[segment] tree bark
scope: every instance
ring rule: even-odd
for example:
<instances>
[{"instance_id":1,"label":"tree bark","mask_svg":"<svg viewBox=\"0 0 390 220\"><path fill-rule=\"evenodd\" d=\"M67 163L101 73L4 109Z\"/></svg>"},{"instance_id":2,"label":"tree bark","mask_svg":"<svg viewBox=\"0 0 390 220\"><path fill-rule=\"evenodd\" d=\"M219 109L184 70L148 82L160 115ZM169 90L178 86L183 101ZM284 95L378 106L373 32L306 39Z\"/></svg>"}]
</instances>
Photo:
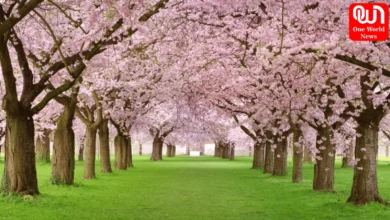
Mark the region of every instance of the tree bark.
<instances>
[{"instance_id":1,"label":"tree bark","mask_svg":"<svg viewBox=\"0 0 390 220\"><path fill-rule=\"evenodd\" d=\"M261 143L257 142L254 145L254 151L253 158L252 169L257 169L262 168L265 166L263 165L262 167L262 158L261 158L263 154L261 153L262 149L264 152L264 148L263 148Z\"/></svg>"},{"instance_id":2,"label":"tree bark","mask_svg":"<svg viewBox=\"0 0 390 220\"><path fill-rule=\"evenodd\" d=\"M219 157L219 148L217 143L215 143L214 153L214 157Z\"/></svg>"},{"instance_id":3,"label":"tree bark","mask_svg":"<svg viewBox=\"0 0 390 220\"><path fill-rule=\"evenodd\" d=\"M50 139L49 134L50 136L50 130L44 129L41 136L37 137L36 146L36 162L49 163L50 161Z\"/></svg>"},{"instance_id":4,"label":"tree bark","mask_svg":"<svg viewBox=\"0 0 390 220\"><path fill-rule=\"evenodd\" d=\"M316 157L316 162L314 166L314 172L313 189L321 191L334 191L333 186L334 188L334 174L335 152L335 148L331 141L331 131L330 127L321 128L321 127L317 129L317 137L316 146L317 150Z\"/></svg>"},{"instance_id":5,"label":"tree bark","mask_svg":"<svg viewBox=\"0 0 390 220\"><path fill-rule=\"evenodd\" d=\"M131 137L128 137L127 140L127 166L129 168L133 167L132 152L132 148Z\"/></svg>"},{"instance_id":6,"label":"tree bark","mask_svg":"<svg viewBox=\"0 0 390 220\"><path fill-rule=\"evenodd\" d=\"M353 160L354 148L352 143L347 147L349 148L345 150L345 155L342 159L342 166L340 167L345 168L352 167L351 162Z\"/></svg>"},{"instance_id":7,"label":"tree bark","mask_svg":"<svg viewBox=\"0 0 390 220\"><path fill-rule=\"evenodd\" d=\"M386 203L379 195L377 180L376 163L376 159L378 151L378 138L379 126L372 123L368 124L359 123L358 127L356 129L356 133L361 135L356 137L355 154L355 158L359 160L356 165L354 169L353 185L352 186L351 194L347 201L353 203L357 205L364 205L370 202L376 201L384 204Z\"/></svg>"},{"instance_id":8,"label":"tree bark","mask_svg":"<svg viewBox=\"0 0 390 220\"><path fill-rule=\"evenodd\" d=\"M162 141L162 143L160 147L158 148L158 152L159 156L161 159L162 161L162 157L163 153L162 155L163 149L163 139L161 139Z\"/></svg>"},{"instance_id":9,"label":"tree bark","mask_svg":"<svg viewBox=\"0 0 390 220\"><path fill-rule=\"evenodd\" d=\"M348 168L348 159L345 155L343 158L342 156L342 163L341 168Z\"/></svg>"},{"instance_id":10,"label":"tree bark","mask_svg":"<svg viewBox=\"0 0 390 220\"><path fill-rule=\"evenodd\" d=\"M222 145L222 150L223 148L222 153L222 159L228 159L229 158L228 145L224 143Z\"/></svg>"},{"instance_id":11,"label":"tree bark","mask_svg":"<svg viewBox=\"0 0 390 220\"><path fill-rule=\"evenodd\" d=\"M83 161L84 159L84 143L80 144L79 148L78 159L79 161Z\"/></svg>"},{"instance_id":12,"label":"tree bark","mask_svg":"<svg viewBox=\"0 0 390 220\"><path fill-rule=\"evenodd\" d=\"M303 161L306 163L312 163L312 157L310 152L306 146L304 149L304 157Z\"/></svg>"},{"instance_id":13,"label":"tree bark","mask_svg":"<svg viewBox=\"0 0 390 220\"><path fill-rule=\"evenodd\" d=\"M59 184L72 185L74 180L75 158L75 139L74 132L72 128L72 123L74 118L77 101L77 95L72 95L71 100L67 105L63 105L64 109L62 113L59 117L57 121L57 126L54 135L53 152L52 165L51 182L54 184Z\"/></svg>"},{"instance_id":14,"label":"tree bark","mask_svg":"<svg viewBox=\"0 0 390 220\"><path fill-rule=\"evenodd\" d=\"M274 157L274 167L272 175L275 176L282 176L287 175L287 140L288 139L284 138L279 142L277 142L277 147L275 148Z\"/></svg>"},{"instance_id":15,"label":"tree bark","mask_svg":"<svg viewBox=\"0 0 390 220\"><path fill-rule=\"evenodd\" d=\"M154 161L158 161L162 160L162 153L163 143L163 139L159 137L155 137L153 141L153 145L152 154L150 160Z\"/></svg>"},{"instance_id":16,"label":"tree bark","mask_svg":"<svg viewBox=\"0 0 390 220\"><path fill-rule=\"evenodd\" d=\"M190 147L188 146L186 146L186 154L189 155L190 155Z\"/></svg>"},{"instance_id":17,"label":"tree bark","mask_svg":"<svg viewBox=\"0 0 390 220\"><path fill-rule=\"evenodd\" d=\"M139 143L139 155L142 156L142 145L143 144Z\"/></svg>"},{"instance_id":18,"label":"tree bark","mask_svg":"<svg viewBox=\"0 0 390 220\"><path fill-rule=\"evenodd\" d=\"M260 168L264 168L265 164L265 144L263 143L261 144L260 145Z\"/></svg>"},{"instance_id":19,"label":"tree bark","mask_svg":"<svg viewBox=\"0 0 390 220\"><path fill-rule=\"evenodd\" d=\"M293 165L292 182L295 183L301 183L302 181L302 171L303 155L304 147L300 140L303 135L302 132L298 126L293 132Z\"/></svg>"},{"instance_id":20,"label":"tree bark","mask_svg":"<svg viewBox=\"0 0 390 220\"><path fill-rule=\"evenodd\" d=\"M96 178L95 169L96 149L96 140L97 130L98 129L93 126L88 126L87 124L86 129L85 150L84 174L83 178L86 179L92 179Z\"/></svg>"},{"instance_id":21,"label":"tree bark","mask_svg":"<svg viewBox=\"0 0 390 220\"><path fill-rule=\"evenodd\" d=\"M234 160L235 158L235 148L233 145L230 150L230 156L229 160Z\"/></svg>"},{"instance_id":22,"label":"tree bark","mask_svg":"<svg viewBox=\"0 0 390 220\"><path fill-rule=\"evenodd\" d=\"M128 141L123 135L119 134L115 137L114 141L115 149L115 161L114 163L115 169L122 170L126 170L127 168L127 153L128 145L127 141Z\"/></svg>"},{"instance_id":23,"label":"tree bark","mask_svg":"<svg viewBox=\"0 0 390 220\"><path fill-rule=\"evenodd\" d=\"M24 195L32 195L39 194L36 172L34 137L34 124L33 119L28 112L24 112L21 108L19 114L13 115L7 113L7 125L5 151L5 160L4 171L1 190L6 196L10 193L16 193Z\"/></svg>"},{"instance_id":24,"label":"tree bark","mask_svg":"<svg viewBox=\"0 0 390 220\"><path fill-rule=\"evenodd\" d=\"M110 160L109 138L109 134L108 121L106 118L99 127L98 131L99 135L100 151L100 158L101 168L101 172L107 173L111 173L112 171Z\"/></svg>"},{"instance_id":25,"label":"tree bark","mask_svg":"<svg viewBox=\"0 0 390 220\"><path fill-rule=\"evenodd\" d=\"M174 144L172 147L172 156L175 157L176 155L176 147Z\"/></svg>"},{"instance_id":26,"label":"tree bark","mask_svg":"<svg viewBox=\"0 0 390 220\"><path fill-rule=\"evenodd\" d=\"M274 152L272 150L271 145L268 141L266 144L265 162L264 168L264 172L265 174L267 173L271 174L273 172L274 162Z\"/></svg>"},{"instance_id":27,"label":"tree bark","mask_svg":"<svg viewBox=\"0 0 390 220\"><path fill-rule=\"evenodd\" d=\"M172 157L172 147L169 143L167 146L166 144L166 156L168 157Z\"/></svg>"},{"instance_id":28,"label":"tree bark","mask_svg":"<svg viewBox=\"0 0 390 220\"><path fill-rule=\"evenodd\" d=\"M230 155L231 148L230 144L226 144L226 150L225 155L226 153L225 158L228 159L229 159Z\"/></svg>"}]
</instances>

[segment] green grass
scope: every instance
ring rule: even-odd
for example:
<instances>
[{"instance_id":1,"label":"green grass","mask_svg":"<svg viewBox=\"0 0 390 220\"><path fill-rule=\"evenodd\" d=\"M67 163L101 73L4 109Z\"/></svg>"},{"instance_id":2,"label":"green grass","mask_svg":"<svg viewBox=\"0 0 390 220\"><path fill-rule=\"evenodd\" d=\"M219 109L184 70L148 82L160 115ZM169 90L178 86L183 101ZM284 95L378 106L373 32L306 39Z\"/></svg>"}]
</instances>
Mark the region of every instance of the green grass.
<instances>
[{"instance_id":1,"label":"green grass","mask_svg":"<svg viewBox=\"0 0 390 220\"><path fill-rule=\"evenodd\" d=\"M175 158L166 158L161 162L150 162L148 156L139 157L135 155L134 160L135 167L126 171L116 171L112 174L102 174L98 171L96 180L82 180L82 172L83 164L78 162L76 166L75 185L70 187L49 185L50 169L50 164L37 164L41 195L36 197L33 201L24 201L18 197L12 196L0 198L0 219L140 219L175 219L179 220L196 219L225 219L252 219L256 220L263 219L390 219L390 207L374 203L361 207L356 207L345 202L349 194L352 181L352 169L345 169L337 168L335 172L335 189L337 193L314 192L312 189L313 165L304 164L304 180L302 184L291 184L291 176L281 177L274 177L262 174L259 170L250 170L251 158L247 157L237 157L236 161L228 161L211 157L192 158L184 156L179 156ZM378 170L380 193L384 199L390 200L390 161L379 161ZM0 163L0 171L3 171L3 159ZM97 171L101 170L97 164ZM337 167L341 166L338 161Z\"/></svg>"}]
</instances>

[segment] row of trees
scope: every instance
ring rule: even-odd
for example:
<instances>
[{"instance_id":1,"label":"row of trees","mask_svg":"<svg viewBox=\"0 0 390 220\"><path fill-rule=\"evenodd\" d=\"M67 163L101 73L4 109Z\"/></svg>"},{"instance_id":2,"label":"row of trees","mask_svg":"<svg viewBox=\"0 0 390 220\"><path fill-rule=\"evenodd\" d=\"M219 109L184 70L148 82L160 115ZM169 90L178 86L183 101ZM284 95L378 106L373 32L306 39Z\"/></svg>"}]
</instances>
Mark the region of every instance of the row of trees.
<instances>
[{"instance_id":1,"label":"row of trees","mask_svg":"<svg viewBox=\"0 0 390 220\"><path fill-rule=\"evenodd\" d=\"M110 171L108 148L108 120L118 127L118 136L128 139L132 121L123 119L124 124L114 117L109 117L110 113L120 117L125 117L122 112L134 110L126 115L131 119L147 111L148 99L154 94L147 94L149 98L144 98L147 89L144 82L127 88L129 92L120 86L133 82L135 76L145 81L158 76L139 72L135 75L118 72L119 64L130 69L131 59L120 58L126 56L127 50L115 48L117 44L125 45L131 43L131 37L138 32L137 27L152 18L169 1L159 1L152 7L132 1L116 1L112 3L105 1L98 3L71 1L48 1L36 0L24 1L12 0L0 4L0 56L3 81L4 96L2 105L6 115L5 166L2 184L3 193L39 194L36 175L34 145L35 127L34 122L40 123L42 143L47 140L46 128L52 126L55 119L54 146L52 165L52 183L73 184L75 135L72 121L76 115L84 123L86 136L85 145L85 162L84 179L95 178L95 162L96 134L98 130L102 148L103 171ZM128 149L129 141L118 141L119 148ZM127 92L138 93L130 97L125 97ZM118 62L117 66L110 65L113 60ZM131 160L126 160L126 166L131 165ZM61 109L53 100L62 105ZM105 111L109 106L112 112ZM134 109L143 109L139 113ZM118 103L118 99L125 103ZM144 44L138 43L141 48Z\"/></svg>"},{"instance_id":2,"label":"row of trees","mask_svg":"<svg viewBox=\"0 0 390 220\"><path fill-rule=\"evenodd\" d=\"M349 162L354 165L354 176L352 190L348 201L360 205L373 201L387 203L379 196L376 173L376 160L378 145L378 133L382 122L388 112L389 90L388 92L389 75L387 70L389 45L383 42L358 43L348 40L348 8L352 1L338 1L328 4L315 1L295 2L283 1L263 1L259 4L251 1L235 2L235 7L227 8L231 5L217 7L215 3L200 1L188 11L179 15L188 22L185 29L192 32L180 41L198 46L190 48L192 56L185 59L185 70L196 69L190 89L203 98L204 102L217 107L225 114L230 116L255 143L255 163L263 164L268 173L271 169L274 175L286 175L286 167L287 137L293 135L293 182L300 182L302 178L302 161L305 144L309 139L315 139L314 144L307 146L315 159L313 190L334 191L334 163L337 149L342 150L347 160L351 142L355 141L355 158ZM273 158L274 167L269 169L270 159ZM215 5L214 9L210 10L209 5Z\"/></svg>"}]
</instances>

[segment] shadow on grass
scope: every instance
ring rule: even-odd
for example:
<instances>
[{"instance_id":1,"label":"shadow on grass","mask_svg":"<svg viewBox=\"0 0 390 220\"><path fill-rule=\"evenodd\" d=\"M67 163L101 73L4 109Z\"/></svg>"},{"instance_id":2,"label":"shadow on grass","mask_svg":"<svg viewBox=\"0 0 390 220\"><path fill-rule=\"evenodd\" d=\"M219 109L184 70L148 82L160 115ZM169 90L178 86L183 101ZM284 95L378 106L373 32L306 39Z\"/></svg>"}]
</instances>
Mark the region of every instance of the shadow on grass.
<instances>
[{"instance_id":1,"label":"shadow on grass","mask_svg":"<svg viewBox=\"0 0 390 220\"><path fill-rule=\"evenodd\" d=\"M16 194L10 194L8 195L4 195L3 194L2 199L8 203L13 204L21 203L24 202L23 197L22 195Z\"/></svg>"},{"instance_id":2,"label":"shadow on grass","mask_svg":"<svg viewBox=\"0 0 390 220\"><path fill-rule=\"evenodd\" d=\"M80 187L90 188L90 186L88 185L86 185L81 182L75 182L71 185L59 184L55 184L51 183L51 181L49 180L40 187L42 188L69 188L67 189L74 188L82 188Z\"/></svg>"},{"instance_id":3,"label":"shadow on grass","mask_svg":"<svg viewBox=\"0 0 390 220\"><path fill-rule=\"evenodd\" d=\"M232 161L228 160L230 159L225 159L209 156L192 157L188 156L179 156L175 157L163 157L163 160L161 161L157 161L145 160L143 161L160 162L217 162L215 163L224 162L231 162L233 163L239 161L248 161L248 159L247 158L243 159L236 159Z\"/></svg>"},{"instance_id":4,"label":"shadow on grass","mask_svg":"<svg viewBox=\"0 0 390 220\"><path fill-rule=\"evenodd\" d=\"M225 162L225 160L218 161L214 160L206 159L178 159L170 160L164 159L161 161L150 161L153 162L157 163L160 162L165 162L169 163L174 162L209 162L216 163Z\"/></svg>"}]
</instances>

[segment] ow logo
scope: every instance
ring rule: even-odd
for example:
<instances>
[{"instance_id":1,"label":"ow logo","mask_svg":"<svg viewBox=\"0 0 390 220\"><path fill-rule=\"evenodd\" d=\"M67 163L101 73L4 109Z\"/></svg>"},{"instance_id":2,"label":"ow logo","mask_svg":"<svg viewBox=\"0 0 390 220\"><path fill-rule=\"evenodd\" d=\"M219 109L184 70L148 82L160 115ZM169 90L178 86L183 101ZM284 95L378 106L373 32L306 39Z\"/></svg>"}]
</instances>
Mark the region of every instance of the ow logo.
<instances>
[{"instance_id":1,"label":"ow logo","mask_svg":"<svg viewBox=\"0 0 390 220\"><path fill-rule=\"evenodd\" d=\"M361 5L357 5L359 6L355 6L353 10L353 16L355 20L362 24L375 24L377 21L377 17L378 11L380 14L380 24L384 24L385 22L385 12L383 8L377 5L374 5L373 8L373 15L372 20L369 20L370 14L370 10L366 9Z\"/></svg>"},{"instance_id":2,"label":"ow logo","mask_svg":"<svg viewBox=\"0 0 390 220\"><path fill-rule=\"evenodd\" d=\"M352 3L349 8L349 35L351 40L356 41L384 41L388 39L389 29L389 9L387 3Z\"/></svg>"}]
</instances>

